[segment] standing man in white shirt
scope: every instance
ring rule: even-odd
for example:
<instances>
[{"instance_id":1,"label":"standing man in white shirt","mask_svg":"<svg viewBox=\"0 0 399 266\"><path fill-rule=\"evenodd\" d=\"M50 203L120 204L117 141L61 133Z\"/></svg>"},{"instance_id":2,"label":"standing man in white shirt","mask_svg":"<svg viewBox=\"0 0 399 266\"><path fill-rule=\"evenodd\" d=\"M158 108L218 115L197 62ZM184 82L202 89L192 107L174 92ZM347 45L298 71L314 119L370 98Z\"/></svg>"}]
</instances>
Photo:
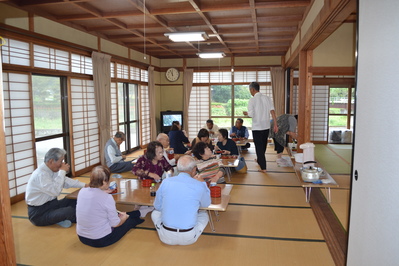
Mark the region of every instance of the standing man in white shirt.
<instances>
[{"instance_id":1,"label":"standing man in white shirt","mask_svg":"<svg viewBox=\"0 0 399 266\"><path fill-rule=\"evenodd\" d=\"M266 159L265 154L267 146L268 139L270 127L270 114L273 120L277 122L273 103L271 99L267 96L260 93L260 86L257 82L253 82L249 84L249 91L253 97L249 100L248 107L248 111L243 111L244 115L247 115L252 118L252 126L253 138L255 146L257 157L257 162L260 167L260 171L266 173ZM276 132L279 130L276 122L274 125L273 131Z\"/></svg>"},{"instance_id":2,"label":"standing man in white shirt","mask_svg":"<svg viewBox=\"0 0 399 266\"><path fill-rule=\"evenodd\" d=\"M87 186L86 184L77 180L70 179L66 175L70 168L69 164L64 162L66 151L59 148L51 148L46 154L43 162L32 174L28 182L25 197L26 202L28 206L28 213L29 219L34 225L43 226L57 224L63 227L70 227L72 223L76 223L76 200L66 198L59 200L57 198L60 194L63 188L81 188Z\"/></svg>"},{"instance_id":3,"label":"standing man in white shirt","mask_svg":"<svg viewBox=\"0 0 399 266\"><path fill-rule=\"evenodd\" d=\"M110 138L107 142L104 151L107 168L108 166L112 173L120 173L130 171L133 169L132 161L125 161L126 157L126 156L122 154L119 148L122 142L123 143L126 139L126 135L122 132L116 132L116 133L113 138Z\"/></svg>"}]
</instances>

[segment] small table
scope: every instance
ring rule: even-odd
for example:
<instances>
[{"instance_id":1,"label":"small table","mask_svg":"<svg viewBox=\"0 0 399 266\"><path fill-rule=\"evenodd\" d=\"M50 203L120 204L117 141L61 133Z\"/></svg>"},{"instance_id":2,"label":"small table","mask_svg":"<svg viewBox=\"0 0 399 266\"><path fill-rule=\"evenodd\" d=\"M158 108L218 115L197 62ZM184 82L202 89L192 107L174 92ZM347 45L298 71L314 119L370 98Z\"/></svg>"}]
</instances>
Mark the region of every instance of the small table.
<instances>
[{"instance_id":1,"label":"small table","mask_svg":"<svg viewBox=\"0 0 399 266\"><path fill-rule=\"evenodd\" d=\"M154 204L155 197L150 195L150 187L143 187L142 182L136 179L131 179L111 178L110 181L116 181L117 185L118 192L113 195L114 199L116 203L132 205L138 205L153 206ZM233 186L234 185L228 184L216 184L222 188L222 196L219 198L211 198L211 205L205 208L200 208L206 210L207 210L210 218L210 226L213 232L215 232L215 228L210 211L214 211L217 217L217 221L219 222L218 211L226 211L230 198L230 192ZM80 189L67 195L66 198L73 199L77 199ZM157 190L161 183L156 183L156 188Z\"/></svg>"},{"instance_id":2,"label":"small table","mask_svg":"<svg viewBox=\"0 0 399 266\"><path fill-rule=\"evenodd\" d=\"M231 177L232 173L231 172L231 168L235 168L238 167L240 156L237 156L237 158L222 159L222 163L221 167L223 167L226 171L227 177L228 175L228 180L231 181ZM222 154L221 156L223 156Z\"/></svg>"},{"instance_id":3,"label":"small table","mask_svg":"<svg viewBox=\"0 0 399 266\"><path fill-rule=\"evenodd\" d=\"M240 139L239 141L235 141L238 151L238 154L241 155L242 147L245 147L247 145L248 141L248 139Z\"/></svg>"},{"instance_id":4,"label":"small table","mask_svg":"<svg viewBox=\"0 0 399 266\"><path fill-rule=\"evenodd\" d=\"M300 168L302 167L302 164L300 164L296 163L294 167L295 172L300 182L302 187L305 188L305 192L306 202L309 202L312 188L315 187L321 188L325 188L327 196L328 203L331 203L331 193L330 188L333 187L339 187L339 186L333 178L323 169L323 174L324 175L320 176L320 180L324 183L316 184L311 182L307 182L303 181Z\"/></svg>"}]
</instances>

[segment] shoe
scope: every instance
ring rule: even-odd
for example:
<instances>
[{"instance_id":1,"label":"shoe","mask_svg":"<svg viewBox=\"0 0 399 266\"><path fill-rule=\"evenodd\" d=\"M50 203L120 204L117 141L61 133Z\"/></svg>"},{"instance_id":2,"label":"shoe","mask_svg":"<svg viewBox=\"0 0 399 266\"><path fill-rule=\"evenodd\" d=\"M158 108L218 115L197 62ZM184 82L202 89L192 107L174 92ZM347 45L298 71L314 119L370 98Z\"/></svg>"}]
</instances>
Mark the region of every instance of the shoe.
<instances>
[{"instance_id":1,"label":"shoe","mask_svg":"<svg viewBox=\"0 0 399 266\"><path fill-rule=\"evenodd\" d=\"M280 158L276 159L276 162L279 163L287 163L287 161L286 160L282 158Z\"/></svg>"},{"instance_id":2,"label":"shoe","mask_svg":"<svg viewBox=\"0 0 399 266\"><path fill-rule=\"evenodd\" d=\"M66 220L62 221L57 223L57 224L64 228L68 228L71 227L72 223L70 220Z\"/></svg>"},{"instance_id":3,"label":"shoe","mask_svg":"<svg viewBox=\"0 0 399 266\"><path fill-rule=\"evenodd\" d=\"M140 213L140 217L144 217L150 212L154 210L155 208L151 206L141 206L139 209Z\"/></svg>"}]
</instances>

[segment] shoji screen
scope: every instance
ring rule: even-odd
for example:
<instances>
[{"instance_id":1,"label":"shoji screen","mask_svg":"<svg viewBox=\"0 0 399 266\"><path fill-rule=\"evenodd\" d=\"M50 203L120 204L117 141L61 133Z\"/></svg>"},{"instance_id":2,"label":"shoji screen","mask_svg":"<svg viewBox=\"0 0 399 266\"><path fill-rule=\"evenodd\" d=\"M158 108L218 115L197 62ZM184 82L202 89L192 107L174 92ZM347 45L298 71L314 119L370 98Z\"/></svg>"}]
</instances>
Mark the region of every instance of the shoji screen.
<instances>
[{"instance_id":1,"label":"shoji screen","mask_svg":"<svg viewBox=\"0 0 399 266\"><path fill-rule=\"evenodd\" d=\"M150 129L150 108L149 101L148 86L146 86L142 85L141 87L140 85L140 93L139 97L140 101L140 120L141 118L140 125L140 145L144 145L148 144L151 140L150 138L151 134Z\"/></svg>"},{"instance_id":2,"label":"shoji screen","mask_svg":"<svg viewBox=\"0 0 399 266\"><path fill-rule=\"evenodd\" d=\"M74 166L74 171L77 172L95 164L100 163L99 152L99 135L94 94L93 81L89 80L75 79L71 79L71 106L72 138L73 153L75 165Z\"/></svg>"},{"instance_id":3,"label":"shoji screen","mask_svg":"<svg viewBox=\"0 0 399 266\"><path fill-rule=\"evenodd\" d=\"M113 82L111 84L111 127L111 135L114 135L118 130L119 132L118 121L118 100L117 87L117 83Z\"/></svg>"},{"instance_id":4,"label":"shoji screen","mask_svg":"<svg viewBox=\"0 0 399 266\"><path fill-rule=\"evenodd\" d=\"M311 132L311 141L328 141L328 115L329 97L328 99L329 91L329 86L313 86L312 95L312 109Z\"/></svg>"},{"instance_id":5,"label":"shoji screen","mask_svg":"<svg viewBox=\"0 0 399 266\"><path fill-rule=\"evenodd\" d=\"M6 137L6 141L7 163L10 193L11 197L24 193L26 189L26 185L32 172L34 171L35 163L34 140L32 136L33 122L31 118L30 83L30 75L25 74L7 73L3 73L3 83L5 131Z\"/></svg>"},{"instance_id":6,"label":"shoji screen","mask_svg":"<svg viewBox=\"0 0 399 266\"><path fill-rule=\"evenodd\" d=\"M329 99L328 96L329 90L329 86L313 86L312 93L312 109L311 132L311 141L328 141L328 104ZM293 88L293 96L292 94L293 101L292 110L292 114L298 114L298 87L296 84Z\"/></svg>"},{"instance_id":7,"label":"shoji screen","mask_svg":"<svg viewBox=\"0 0 399 266\"><path fill-rule=\"evenodd\" d=\"M209 86L193 86L191 91L190 98L188 114L188 131L189 139L192 139L196 137L198 132L203 126L206 120L208 120L210 116L209 109L209 101L210 103L209 96L210 98L209 91Z\"/></svg>"}]
</instances>

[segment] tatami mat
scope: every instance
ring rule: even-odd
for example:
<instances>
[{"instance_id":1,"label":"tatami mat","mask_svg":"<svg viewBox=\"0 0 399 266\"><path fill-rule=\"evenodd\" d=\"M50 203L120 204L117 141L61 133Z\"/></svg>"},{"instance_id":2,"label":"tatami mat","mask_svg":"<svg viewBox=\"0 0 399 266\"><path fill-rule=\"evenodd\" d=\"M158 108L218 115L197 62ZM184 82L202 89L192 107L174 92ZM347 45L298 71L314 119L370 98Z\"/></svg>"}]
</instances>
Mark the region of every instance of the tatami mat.
<instances>
[{"instance_id":1,"label":"tatami mat","mask_svg":"<svg viewBox=\"0 0 399 266\"><path fill-rule=\"evenodd\" d=\"M18 219L13 219L13 223L15 234L16 251L18 263L29 265L115 265L181 265L261 265L305 265L334 265L326 245L323 241L277 240L245 237L223 236L211 234L203 234L196 244L188 246L169 246L161 244L155 230L134 229L129 232L116 244L105 248L97 249L83 245L78 239L75 232L75 226L66 229L55 226L37 227L34 231L28 220Z\"/></svg>"},{"instance_id":2,"label":"tatami mat","mask_svg":"<svg viewBox=\"0 0 399 266\"><path fill-rule=\"evenodd\" d=\"M247 185L245 186L234 186L231 192L231 197L230 202L233 203L260 205L283 206L309 206L309 204L305 202L305 194L303 188L299 187L280 187L258 186L253 186Z\"/></svg>"},{"instance_id":3,"label":"tatami mat","mask_svg":"<svg viewBox=\"0 0 399 266\"><path fill-rule=\"evenodd\" d=\"M264 185L287 186L299 186L300 183L294 172L285 173L283 172L270 172L266 173L256 172L248 172L244 174L234 174L229 183L236 184L245 184Z\"/></svg>"},{"instance_id":4,"label":"tatami mat","mask_svg":"<svg viewBox=\"0 0 399 266\"><path fill-rule=\"evenodd\" d=\"M62 228L58 226L37 227L32 225L27 218L27 208L25 202L20 202L12 206L14 236L18 263L29 265L130 265L147 265L154 264L179 266L184 265L311 265L335 265L310 205L305 200L305 193L291 167L279 167L275 161L276 157L273 147L268 146L266 157L268 170L266 174L258 172L259 167L255 161L256 156L253 146L242 154L246 159L249 171L244 174L233 173L230 183L234 185L231 194L230 202L226 212L219 212L219 222L212 212L216 232L212 233L209 224L196 244L188 246L167 246L160 242L149 214L143 224L127 233L127 235L117 243L109 247L98 249L82 245L76 236L76 224L69 228ZM341 206L348 198L349 177L343 175L334 176L342 189L332 189L332 207L340 220L347 221L346 209ZM117 205L118 209L125 211L133 209L131 205ZM85 183L89 183L89 174L76 178ZM125 178L136 178L133 174L127 172L120 175ZM77 189L64 189L60 198ZM136 157L143 151L138 151L130 155L131 159Z\"/></svg>"}]
</instances>

